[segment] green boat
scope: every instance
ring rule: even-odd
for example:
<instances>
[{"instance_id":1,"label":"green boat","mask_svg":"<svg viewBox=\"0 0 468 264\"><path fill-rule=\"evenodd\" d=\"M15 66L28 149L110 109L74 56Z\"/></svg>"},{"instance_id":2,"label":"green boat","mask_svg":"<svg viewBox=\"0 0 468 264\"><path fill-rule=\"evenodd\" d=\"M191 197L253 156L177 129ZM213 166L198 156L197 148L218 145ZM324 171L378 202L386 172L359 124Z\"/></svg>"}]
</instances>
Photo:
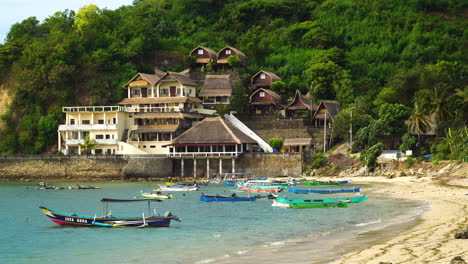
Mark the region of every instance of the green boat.
<instances>
[{"instance_id":1,"label":"green boat","mask_svg":"<svg viewBox=\"0 0 468 264\"><path fill-rule=\"evenodd\" d=\"M343 208L348 207L348 203L344 202L340 202L342 203L290 203L289 206L291 208L321 208L338 207Z\"/></svg>"},{"instance_id":2,"label":"green boat","mask_svg":"<svg viewBox=\"0 0 468 264\"><path fill-rule=\"evenodd\" d=\"M305 184L310 185L337 185L346 184L350 183L350 180L336 181L323 181L313 180L310 182L305 182Z\"/></svg>"},{"instance_id":3,"label":"green boat","mask_svg":"<svg viewBox=\"0 0 468 264\"><path fill-rule=\"evenodd\" d=\"M286 204L295 203L338 203L342 202L353 203L357 203L368 199L366 194L362 194L364 195L346 198L325 199L290 199L279 197L276 199L278 203L288 203Z\"/></svg>"}]
</instances>

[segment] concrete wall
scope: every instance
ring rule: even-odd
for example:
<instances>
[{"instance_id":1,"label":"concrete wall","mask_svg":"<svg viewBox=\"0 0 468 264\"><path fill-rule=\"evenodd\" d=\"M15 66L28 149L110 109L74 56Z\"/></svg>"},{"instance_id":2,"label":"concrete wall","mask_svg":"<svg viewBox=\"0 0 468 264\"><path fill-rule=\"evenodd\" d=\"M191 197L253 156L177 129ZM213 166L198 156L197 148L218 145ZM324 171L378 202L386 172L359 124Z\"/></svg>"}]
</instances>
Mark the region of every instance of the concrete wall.
<instances>
[{"instance_id":1,"label":"concrete wall","mask_svg":"<svg viewBox=\"0 0 468 264\"><path fill-rule=\"evenodd\" d=\"M286 176L297 177L302 175L302 159L300 153L247 153L242 155L241 155L236 163L236 171L241 172L251 172L256 173L257 176L273 177L276 176Z\"/></svg>"}]
</instances>

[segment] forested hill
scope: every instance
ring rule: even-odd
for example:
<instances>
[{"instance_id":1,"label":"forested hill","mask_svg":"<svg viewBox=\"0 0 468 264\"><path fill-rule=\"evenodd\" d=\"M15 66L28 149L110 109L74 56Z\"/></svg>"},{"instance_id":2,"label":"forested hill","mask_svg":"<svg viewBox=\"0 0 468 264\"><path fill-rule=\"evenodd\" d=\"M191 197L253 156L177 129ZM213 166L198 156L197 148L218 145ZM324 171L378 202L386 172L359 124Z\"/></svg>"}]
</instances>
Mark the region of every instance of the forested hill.
<instances>
[{"instance_id":1,"label":"forested hill","mask_svg":"<svg viewBox=\"0 0 468 264\"><path fill-rule=\"evenodd\" d=\"M324 1L278 0L135 0L133 4L113 11L99 8L93 5L85 6L77 12L67 11L58 12L41 22L32 17L12 26L4 45L0 45L0 80L13 98L9 111L2 116L4 126L0 134L0 154L20 153L33 154L50 150L56 142L58 123L63 120L62 106L116 104L124 95L123 85L137 72L152 72L154 54L160 52L182 56L199 45L218 50L229 44L247 54L248 64L243 75L247 79L260 69L272 71L282 78L287 88L281 95L288 99L298 88L305 94L308 90L315 99L337 99L345 108L355 102L356 97L367 107L364 111L373 118L378 118L381 105L403 105L410 111L417 102L422 113L429 114L434 108L433 102L435 94L457 99L444 105L449 114L438 121L449 123L465 123L459 101L466 110L467 14L467 2L462 0L336 0ZM183 70L187 65L171 65L162 70Z\"/></svg>"}]
</instances>

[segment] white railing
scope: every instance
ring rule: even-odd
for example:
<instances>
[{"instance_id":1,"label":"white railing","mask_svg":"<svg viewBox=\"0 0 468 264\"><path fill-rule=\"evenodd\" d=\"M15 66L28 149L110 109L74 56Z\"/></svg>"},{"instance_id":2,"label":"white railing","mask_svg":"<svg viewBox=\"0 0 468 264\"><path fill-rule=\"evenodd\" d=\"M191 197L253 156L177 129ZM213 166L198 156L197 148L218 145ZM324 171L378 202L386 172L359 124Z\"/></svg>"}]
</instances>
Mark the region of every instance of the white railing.
<instances>
[{"instance_id":1,"label":"white railing","mask_svg":"<svg viewBox=\"0 0 468 264\"><path fill-rule=\"evenodd\" d=\"M100 145L117 145L117 140L115 139L95 139L96 142ZM68 139L67 141L66 139L66 144L69 145L73 145L84 144L84 139Z\"/></svg>"},{"instance_id":2,"label":"white railing","mask_svg":"<svg viewBox=\"0 0 468 264\"><path fill-rule=\"evenodd\" d=\"M257 141L258 145L266 152L273 152L273 150L270 145L266 142L253 131L238 119L231 113L232 114L228 114L224 115L224 118L228 120L230 122L241 131L256 141Z\"/></svg>"},{"instance_id":3,"label":"white railing","mask_svg":"<svg viewBox=\"0 0 468 264\"><path fill-rule=\"evenodd\" d=\"M180 112L181 110L181 108L177 107L125 107L125 112L132 112L136 113L141 112L141 113L150 112L148 113L155 112Z\"/></svg>"},{"instance_id":4,"label":"white railing","mask_svg":"<svg viewBox=\"0 0 468 264\"><path fill-rule=\"evenodd\" d=\"M72 125L59 125L58 131L72 131L77 130L81 131L82 130L86 131L101 130L117 130L117 125L115 124L76 124Z\"/></svg>"},{"instance_id":5,"label":"white railing","mask_svg":"<svg viewBox=\"0 0 468 264\"><path fill-rule=\"evenodd\" d=\"M74 107L62 107L62 111L65 112L122 112L124 111L124 107L120 106L78 106Z\"/></svg>"},{"instance_id":6,"label":"white railing","mask_svg":"<svg viewBox=\"0 0 468 264\"><path fill-rule=\"evenodd\" d=\"M168 155L171 157L217 157L230 156L234 157L239 155L241 153L237 152L179 152L175 153L169 153Z\"/></svg>"}]
</instances>

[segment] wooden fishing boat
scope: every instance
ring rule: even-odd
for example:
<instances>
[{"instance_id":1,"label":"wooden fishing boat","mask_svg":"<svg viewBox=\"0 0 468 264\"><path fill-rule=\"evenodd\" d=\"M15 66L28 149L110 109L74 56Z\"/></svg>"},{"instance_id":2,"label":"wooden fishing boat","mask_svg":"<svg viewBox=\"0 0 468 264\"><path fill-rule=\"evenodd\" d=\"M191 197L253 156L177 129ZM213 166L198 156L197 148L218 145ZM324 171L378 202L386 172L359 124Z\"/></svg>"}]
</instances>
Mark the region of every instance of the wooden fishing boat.
<instances>
[{"instance_id":1,"label":"wooden fishing boat","mask_svg":"<svg viewBox=\"0 0 468 264\"><path fill-rule=\"evenodd\" d=\"M262 192L273 193L277 193L282 191L282 188L277 186L265 187L258 188L245 186L239 186L239 190L240 189L246 192Z\"/></svg>"},{"instance_id":2,"label":"wooden fishing boat","mask_svg":"<svg viewBox=\"0 0 468 264\"><path fill-rule=\"evenodd\" d=\"M335 181L325 181L313 180L309 182L305 182L305 184L310 185L335 185L348 184L352 181L351 180Z\"/></svg>"},{"instance_id":3,"label":"wooden fishing boat","mask_svg":"<svg viewBox=\"0 0 468 264\"><path fill-rule=\"evenodd\" d=\"M207 195L203 193L202 194L200 198L200 201L209 202L232 202L251 201L256 201L257 197L253 196L249 197L242 197L238 196L234 193L230 196L211 195Z\"/></svg>"},{"instance_id":4,"label":"wooden fishing boat","mask_svg":"<svg viewBox=\"0 0 468 264\"><path fill-rule=\"evenodd\" d=\"M276 194L277 195L270 193L269 193L265 195L262 195L258 194L254 196L258 199L275 199L279 196Z\"/></svg>"},{"instance_id":5,"label":"wooden fishing boat","mask_svg":"<svg viewBox=\"0 0 468 264\"><path fill-rule=\"evenodd\" d=\"M173 197L173 195L171 193L165 194L162 193L158 191L159 192L153 193L149 193L141 191L141 196L145 198L162 199L172 199Z\"/></svg>"},{"instance_id":6,"label":"wooden fishing boat","mask_svg":"<svg viewBox=\"0 0 468 264\"><path fill-rule=\"evenodd\" d=\"M64 189L63 187L49 186L48 186L46 182L40 182L37 187L34 188L37 189L42 190L49 189Z\"/></svg>"},{"instance_id":7,"label":"wooden fishing boat","mask_svg":"<svg viewBox=\"0 0 468 264\"><path fill-rule=\"evenodd\" d=\"M158 184L158 188L156 191L192 191L196 191L200 188L197 186L181 186L175 185L167 186L162 184Z\"/></svg>"},{"instance_id":8,"label":"wooden fishing boat","mask_svg":"<svg viewBox=\"0 0 468 264\"><path fill-rule=\"evenodd\" d=\"M76 226L101 227L169 227L171 220L180 221L178 217L174 216L171 212L166 212L164 216L156 215L156 210L152 216L150 204L152 202L161 202L161 200L155 199L145 199L127 200L103 198L101 200L103 207L103 217L79 215L61 212L48 209L44 206L39 207L46 216L49 217L51 221L59 225L65 226L66 225ZM114 217L109 210L109 203L132 203L135 202L148 202L148 217L142 212L142 216L132 217Z\"/></svg>"},{"instance_id":9,"label":"wooden fishing boat","mask_svg":"<svg viewBox=\"0 0 468 264\"><path fill-rule=\"evenodd\" d=\"M75 185L70 185L69 187L70 191L72 189L100 189L99 187L95 186L81 185L77 184Z\"/></svg>"},{"instance_id":10,"label":"wooden fishing boat","mask_svg":"<svg viewBox=\"0 0 468 264\"><path fill-rule=\"evenodd\" d=\"M357 203L368 199L366 194L361 195L353 197L344 198L326 199L289 199L282 197L277 197L276 201L279 203L337 203L342 202Z\"/></svg>"},{"instance_id":11,"label":"wooden fishing boat","mask_svg":"<svg viewBox=\"0 0 468 264\"><path fill-rule=\"evenodd\" d=\"M236 185L238 181L236 180L224 180L224 184L230 186L234 186Z\"/></svg>"},{"instance_id":12,"label":"wooden fishing boat","mask_svg":"<svg viewBox=\"0 0 468 264\"><path fill-rule=\"evenodd\" d=\"M360 192L360 187L356 187L351 189L331 189L315 190L311 190L297 189L293 187L291 187L287 190L290 192L297 193L316 193L321 194L340 193L347 193Z\"/></svg>"},{"instance_id":13,"label":"wooden fishing boat","mask_svg":"<svg viewBox=\"0 0 468 264\"><path fill-rule=\"evenodd\" d=\"M347 202L327 203L282 203L275 201L274 200L272 206L276 207L291 208L320 208L339 207L348 207L348 203Z\"/></svg>"}]
</instances>

